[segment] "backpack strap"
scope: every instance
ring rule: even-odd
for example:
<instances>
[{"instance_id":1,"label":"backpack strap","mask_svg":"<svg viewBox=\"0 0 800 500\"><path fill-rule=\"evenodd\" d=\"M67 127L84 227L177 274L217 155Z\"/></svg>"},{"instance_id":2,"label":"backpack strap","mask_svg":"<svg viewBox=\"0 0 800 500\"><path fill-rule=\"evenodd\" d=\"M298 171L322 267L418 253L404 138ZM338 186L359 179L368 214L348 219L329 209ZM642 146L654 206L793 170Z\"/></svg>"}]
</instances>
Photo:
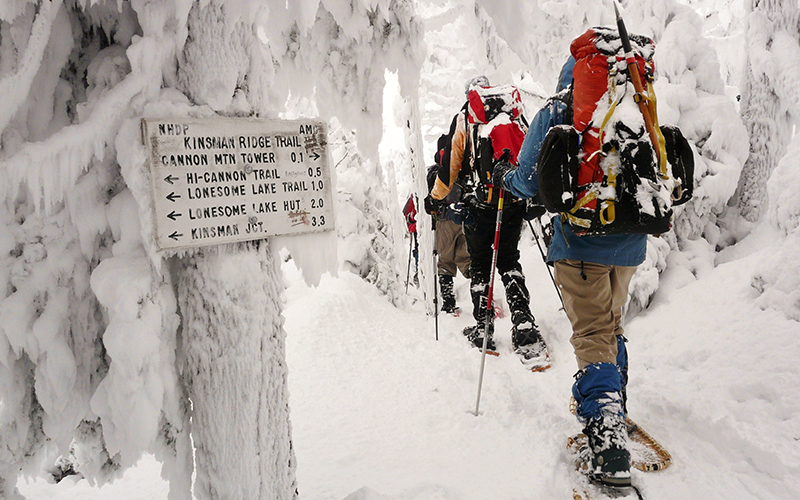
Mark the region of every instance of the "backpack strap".
<instances>
[{"instance_id":1,"label":"backpack strap","mask_svg":"<svg viewBox=\"0 0 800 500\"><path fill-rule=\"evenodd\" d=\"M464 115L465 137L466 137L462 159L462 163L459 175L459 178L462 182L465 191L470 191L474 190L474 185L472 176L473 172L472 165L472 149L471 144L475 142L474 140L470 138L469 121L469 102L467 101L462 108Z\"/></svg>"}]
</instances>

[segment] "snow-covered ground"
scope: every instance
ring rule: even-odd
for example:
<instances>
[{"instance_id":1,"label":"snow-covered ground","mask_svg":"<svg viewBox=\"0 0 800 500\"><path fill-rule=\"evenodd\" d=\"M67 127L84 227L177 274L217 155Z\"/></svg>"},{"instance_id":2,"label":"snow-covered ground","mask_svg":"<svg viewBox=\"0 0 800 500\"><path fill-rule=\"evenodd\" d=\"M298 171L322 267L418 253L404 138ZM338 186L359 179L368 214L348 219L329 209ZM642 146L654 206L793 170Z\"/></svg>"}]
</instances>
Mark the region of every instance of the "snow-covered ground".
<instances>
[{"instance_id":1,"label":"snow-covered ground","mask_svg":"<svg viewBox=\"0 0 800 500\"><path fill-rule=\"evenodd\" d=\"M734 101L744 64L740 1L684 0L711 15L700 18L669 0L628 1L630 27L658 33L659 115L663 123L678 123L697 150L695 199L682 213L672 253L664 243L649 255L636 299L647 303L649 291L659 287L648 306L625 325L631 365L628 393L630 414L672 453L673 466L655 474L634 473L647 499L792 499L800 497L799 298L800 278L797 190L800 140L796 140L772 175L768 213L749 237L715 254L738 234L736 215L725 218L749 144ZM439 341L421 291L412 286L395 307L380 288L345 270L309 288L292 259L284 264L289 402L300 500L524 500L571 498L564 438L580 430L567 405L576 367L569 342L570 328L534 241L526 229L521 246L535 316L551 349L554 367L543 373L527 373L510 351L509 318L499 319L497 339L502 356L487 358L479 416L474 413L481 357L459 333L470 321L466 280L457 278L460 305L466 310L460 318L439 316ZM395 244L403 223L398 209L415 187L402 128L419 119L426 161L431 159L434 141L460 105L464 78L485 72L494 82L512 81L524 91L529 119L550 89L578 24L555 24L539 10L567 10L590 23L610 20L593 0L553 2L484 2L491 13L476 10L470 0L451 2L418 1L425 35L406 30L410 48L423 35L428 57L389 64L380 37L327 39L322 28L308 40L309 61L336 68L322 84L318 106L333 106L323 114L355 116L366 155L350 154L350 130L333 142L339 188L351 197L341 199L336 225L353 231L339 236L339 262L363 269L393 297L404 288L393 276L398 267L404 281L408 240ZM64 183L77 204L65 225L64 214L42 221L33 216L35 196L11 212L0 228L0 244L9 266L0 270L0 284L11 274L20 288L5 307L1 331L22 304L24 319L39 314L29 305L53 290L65 291L78 284L90 310L97 308L88 278L119 277L115 272L91 273L84 261L145 264L133 183L111 200L105 199L121 164L123 174L143 162L130 147L133 128L126 126L115 141L105 135L117 131L100 112L63 129L76 141L40 140L46 129L67 121L65 97L40 100L34 85L29 102L13 95L0 104L0 114L10 119L15 106L27 111L16 118L34 132L3 144L27 148L13 159L11 191L26 183L55 191ZM18 489L27 499L94 500L171 500L157 460L148 454L113 483L98 487L74 475L54 485L41 478L20 478ZM119 45L93 61L85 113L95 108L115 116L148 77L158 86L162 80L151 46L134 42L128 49L137 71L116 63L117 52L132 43L119 30ZM326 99L350 89L353 78L371 91L366 101L374 105L375 76L393 68L390 89L413 83L412 61L420 71L420 118L404 101L395 105L396 127L386 127L380 165L374 164L379 106L364 116L364 105L350 94ZM154 423L163 408L177 408L173 332L169 326L175 299L165 290L156 305L165 319L148 331L161 336L163 360L144 358L137 367L162 363L167 396L156 395L149 415ZM71 330L55 324L67 302L54 298L39 333L58 333L56 343L13 328L15 348L54 364L75 340ZM52 422L69 420L59 410L71 399L66 415L82 419L95 395L85 386L51 393ZM158 370L141 368L117 379L116 410L123 418L144 407L121 395L149 396L135 384ZM150 424L103 416L105 440L133 438ZM36 80L52 94L69 51L56 49L44 58L51 77ZM796 46L778 36L769 68L798 61ZM74 42L69 18L54 16L53 45L63 48ZM87 347L107 324L90 314L74 331L86 334ZM36 381L60 388L76 367L41 372ZM138 13L143 21L170 19L169 3L151 4ZM101 144L118 146L104 161L71 161ZM191 107L172 89L166 89L167 101L171 113L186 114ZM290 3L307 25L320 3L312 0ZM137 288L124 281L118 303L141 304ZM72 233L97 246L100 232L114 237L83 256ZM123 465L136 457L155 436L127 444ZM340 49L354 58L349 66L324 59ZM74 356L89 367L94 351L77 346ZM133 35L136 22L130 9L118 21ZM321 249L310 245L304 256L295 250L295 261L313 260ZM350 30L367 18L338 13ZM301 87L307 83L285 76L274 84ZM218 73L236 73L235 61L226 58ZM105 391L90 407L109 410ZM61 174L51 176L52 156L62 160ZM225 3L237 12L250 3L232 0ZM83 169L90 173L78 185L72 175ZM376 246L372 227L385 230ZM263 68L250 75L272 81ZM122 366L126 350L122 345L115 366ZM295 114L315 114L298 103ZM18 0L9 4L21 8L30 2Z\"/></svg>"},{"instance_id":2,"label":"snow-covered ground","mask_svg":"<svg viewBox=\"0 0 800 500\"><path fill-rule=\"evenodd\" d=\"M499 319L497 339L501 357L487 357L479 416L474 416L481 354L467 345L459 331L471 321L469 315L439 317L439 341L435 340L434 319L425 315L418 290L410 286L407 305L395 309L375 288L354 275L324 276L318 288L307 287L291 260L283 266L287 281L285 319L291 412L300 496L303 500L408 500L561 499L570 497L564 439L580 429L568 409L569 392L576 367L568 340L571 330L534 242L527 230L523 234L523 263L532 297L532 308L552 351L554 366L544 373L527 373L510 351L509 318ZM756 292L750 285L753 269L778 236L764 229L721 254L717 266L701 266L694 277L685 262L671 262L650 308L625 325L631 364L629 413L673 454L673 466L662 472L635 475L648 499L792 499L800 492L800 367L800 324L775 311L755 307ZM159 463L147 456L115 483L94 489L84 480L67 479L54 486L41 479L20 481L19 490L30 499L167 500L168 487L159 477ZM468 311L466 280L456 278L460 305ZM696 263L708 260L704 246L697 245Z\"/></svg>"}]
</instances>

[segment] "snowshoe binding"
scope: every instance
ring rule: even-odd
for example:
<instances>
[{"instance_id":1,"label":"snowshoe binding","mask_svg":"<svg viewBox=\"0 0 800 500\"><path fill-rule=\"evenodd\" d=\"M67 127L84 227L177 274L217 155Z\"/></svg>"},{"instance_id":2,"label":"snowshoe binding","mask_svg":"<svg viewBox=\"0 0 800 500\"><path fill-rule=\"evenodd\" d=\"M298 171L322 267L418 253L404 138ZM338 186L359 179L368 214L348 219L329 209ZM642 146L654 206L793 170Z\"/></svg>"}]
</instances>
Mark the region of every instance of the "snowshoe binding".
<instances>
[{"instance_id":1,"label":"snowshoe binding","mask_svg":"<svg viewBox=\"0 0 800 500\"><path fill-rule=\"evenodd\" d=\"M587 434L581 433L567 439L567 450L573 461L577 477L573 478L573 500L589 500L632 499L643 500L642 494L636 485L628 481L628 484L609 484L598 479L594 473L592 452Z\"/></svg>"},{"instance_id":2,"label":"snowshoe binding","mask_svg":"<svg viewBox=\"0 0 800 500\"><path fill-rule=\"evenodd\" d=\"M441 311L446 314L449 314L455 317L459 317L461 313L461 309L453 303L453 304L444 303L442 307Z\"/></svg>"},{"instance_id":3,"label":"snowshoe binding","mask_svg":"<svg viewBox=\"0 0 800 500\"><path fill-rule=\"evenodd\" d=\"M631 485L630 460L630 454L627 448L627 427L623 417L612 415L604 415L590 420L584 428L590 455L589 469L586 474L594 481L605 486L624 487Z\"/></svg>"},{"instance_id":4,"label":"snowshoe binding","mask_svg":"<svg viewBox=\"0 0 800 500\"><path fill-rule=\"evenodd\" d=\"M547 346L540 334L533 321L528 321L512 327L512 338L515 349L514 351L520 359L524 366L534 372L543 371L551 367L551 362Z\"/></svg>"},{"instance_id":5,"label":"snowshoe binding","mask_svg":"<svg viewBox=\"0 0 800 500\"><path fill-rule=\"evenodd\" d=\"M476 347L479 349L483 349L484 341L485 326L479 324L474 326L468 327L463 330L463 333L472 346ZM496 356L500 355L493 339L493 326L489 325L489 335L486 341L486 353Z\"/></svg>"}]
</instances>

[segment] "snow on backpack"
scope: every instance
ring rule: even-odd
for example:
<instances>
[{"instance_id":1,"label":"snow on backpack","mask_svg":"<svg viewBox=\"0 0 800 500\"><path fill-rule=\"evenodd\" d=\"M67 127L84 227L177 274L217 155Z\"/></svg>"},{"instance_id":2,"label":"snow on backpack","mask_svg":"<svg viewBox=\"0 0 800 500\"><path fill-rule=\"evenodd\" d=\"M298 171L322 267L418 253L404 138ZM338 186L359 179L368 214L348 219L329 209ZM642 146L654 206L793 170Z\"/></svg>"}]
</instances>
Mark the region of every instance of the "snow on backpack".
<instances>
[{"instance_id":1,"label":"snow on backpack","mask_svg":"<svg viewBox=\"0 0 800 500\"><path fill-rule=\"evenodd\" d=\"M692 150L677 127L659 127L656 114L656 100L652 85L654 43L649 37L630 35L631 45L639 71L640 80L647 83L640 96L629 80L628 68L618 31L608 28L592 28L572 42L570 49L576 61L573 70L572 99L572 124L552 127L541 146L537 167L541 199L548 210L560 213L578 235L595 235L629 233L661 234L671 228L672 207L691 199L694 167ZM643 98L653 120L655 141L648 134L638 102Z\"/></svg>"},{"instance_id":2,"label":"snow on backpack","mask_svg":"<svg viewBox=\"0 0 800 500\"><path fill-rule=\"evenodd\" d=\"M468 153L472 159L469 169L471 176L471 184L480 202L497 204L497 197L492 197L491 178L495 164L502 159L514 165L518 165L518 154L524 140L527 127L523 114L523 105L519 91L516 87L509 85L490 87L471 87L468 93L466 116L468 143L465 149L465 157Z\"/></svg>"}]
</instances>

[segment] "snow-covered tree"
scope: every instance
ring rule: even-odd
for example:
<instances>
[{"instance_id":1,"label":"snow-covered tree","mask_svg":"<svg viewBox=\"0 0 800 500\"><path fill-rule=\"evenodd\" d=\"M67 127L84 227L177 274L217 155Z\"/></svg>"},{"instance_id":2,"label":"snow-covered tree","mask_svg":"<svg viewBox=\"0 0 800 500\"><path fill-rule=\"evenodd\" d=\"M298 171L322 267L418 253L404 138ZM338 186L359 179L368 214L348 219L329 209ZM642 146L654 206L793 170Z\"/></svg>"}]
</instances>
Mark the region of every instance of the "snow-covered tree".
<instances>
[{"instance_id":1,"label":"snow-covered tree","mask_svg":"<svg viewBox=\"0 0 800 500\"><path fill-rule=\"evenodd\" d=\"M0 280L3 284L0 296L0 496L13 499L18 472L36 473L56 462L102 485L136 462L144 451L152 453L163 463L162 475L171 482L170 499L190 498L192 471L196 471L195 495L199 498L293 498L296 494L286 386L277 245L287 244L310 283L325 271L331 245L304 245L284 240L158 254L153 243L152 203L139 124L140 117L196 117L229 116L338 118L345 128L355 130L354 144L366 161L375 161L382 120L381 99L386 69L402 74L401 95L416 97L421 31L410 0L263 2L220 0L153 2L105 0L13 0L0 3L0 178ZM389 283L385 268L395 269L393 255L384 251L368 272ZM356 182L381 185L385 181L377 167ZM391 203L384 208L370 200L382 220L390 220ZM382 189L372 189L367 196L383 196Z\"/></svg>"},{"instance_id":2,"label":"snow-covered tree","mask_svg":"<svg viewBox=\"0 0 800 500\"><path fill-rule=\"evenodd\" d=\"M797 54L791 47L796 47L799 39L797 22L800 11L796 3L777 0L751 0L748 4L747 25L745 33L747 62L742 88L742 99L741 112L750 137L750 154L743 168L737 191L737 204L743 217L750 222L756 222L766 212L768 201L766 185L771 173L786 152L797 117L797 111L792 100L797 98L797 81L791 78L796 75L781 76L787 66L797 67L797 62L790 60Z\"/></svg>"},{"instance_id":3,"label":"snow-covered tree","mask_svg":"<svg viewBox=\"0 0 800 500\"><path fill-rule=\"evenodd\" d=\"M764 223L778 230L778 240L774 248L757 267L751 284L762 294L757 303L762 307L770 307L783 311L788 317L800 322L800 268L796 256L800 246L800 206L797 195L800 184L800 164L797 157L800 152L800 138L793 132L800 114L800 88L797 84L800 73L800 35L797 28L800 17L798 6L792 3L762 2L754 6L748 18L751 22L748 32L759 44L765 42L763 37L768 36L767 46L751 45L751 49L759 49L756 54L750 53L752 61L759 57L768 59L752 63L748 81L756 71L772 86L775 102L766 106L777 106L775 115L751 116L753 131L759 122L763 127L757 133L768 133L774 129L776 137L766 136L751 137L751 155L747 165L749 177L745 179L745 171L740 182L741 195L745 196L745 189L763 190L758 204L753 200L740 200L743 213L767 213ZM782 156L776 151L762 149L765 145L769 148L778 146L771 142L782 138L789 141ZM765 103L752 102L754 108ZM757 39L759 27L763 31ZM758 178L759 174L769 178ZM763 107L760 112L769 111Z\"/></svg>"},{"instance_id":4,"label":"snow-covered tree","mask_svg":"<svg viewBox=\"0 0 800 500\"><path fill-rule=\"evenodd\" d=\"M397 238L391 221L400 213L396 195L383 180L379 162L364 158L358 150L353 133L335 125L331 132L332 154L336 164L337 186L337 206L339 217L337 228L339 240L339 259L344 269L357 274L386 294L394 304L398 304L403 293L400 277L396 265L399 258L395 242L403 240Z\"/></svg>"}]
</instances>

